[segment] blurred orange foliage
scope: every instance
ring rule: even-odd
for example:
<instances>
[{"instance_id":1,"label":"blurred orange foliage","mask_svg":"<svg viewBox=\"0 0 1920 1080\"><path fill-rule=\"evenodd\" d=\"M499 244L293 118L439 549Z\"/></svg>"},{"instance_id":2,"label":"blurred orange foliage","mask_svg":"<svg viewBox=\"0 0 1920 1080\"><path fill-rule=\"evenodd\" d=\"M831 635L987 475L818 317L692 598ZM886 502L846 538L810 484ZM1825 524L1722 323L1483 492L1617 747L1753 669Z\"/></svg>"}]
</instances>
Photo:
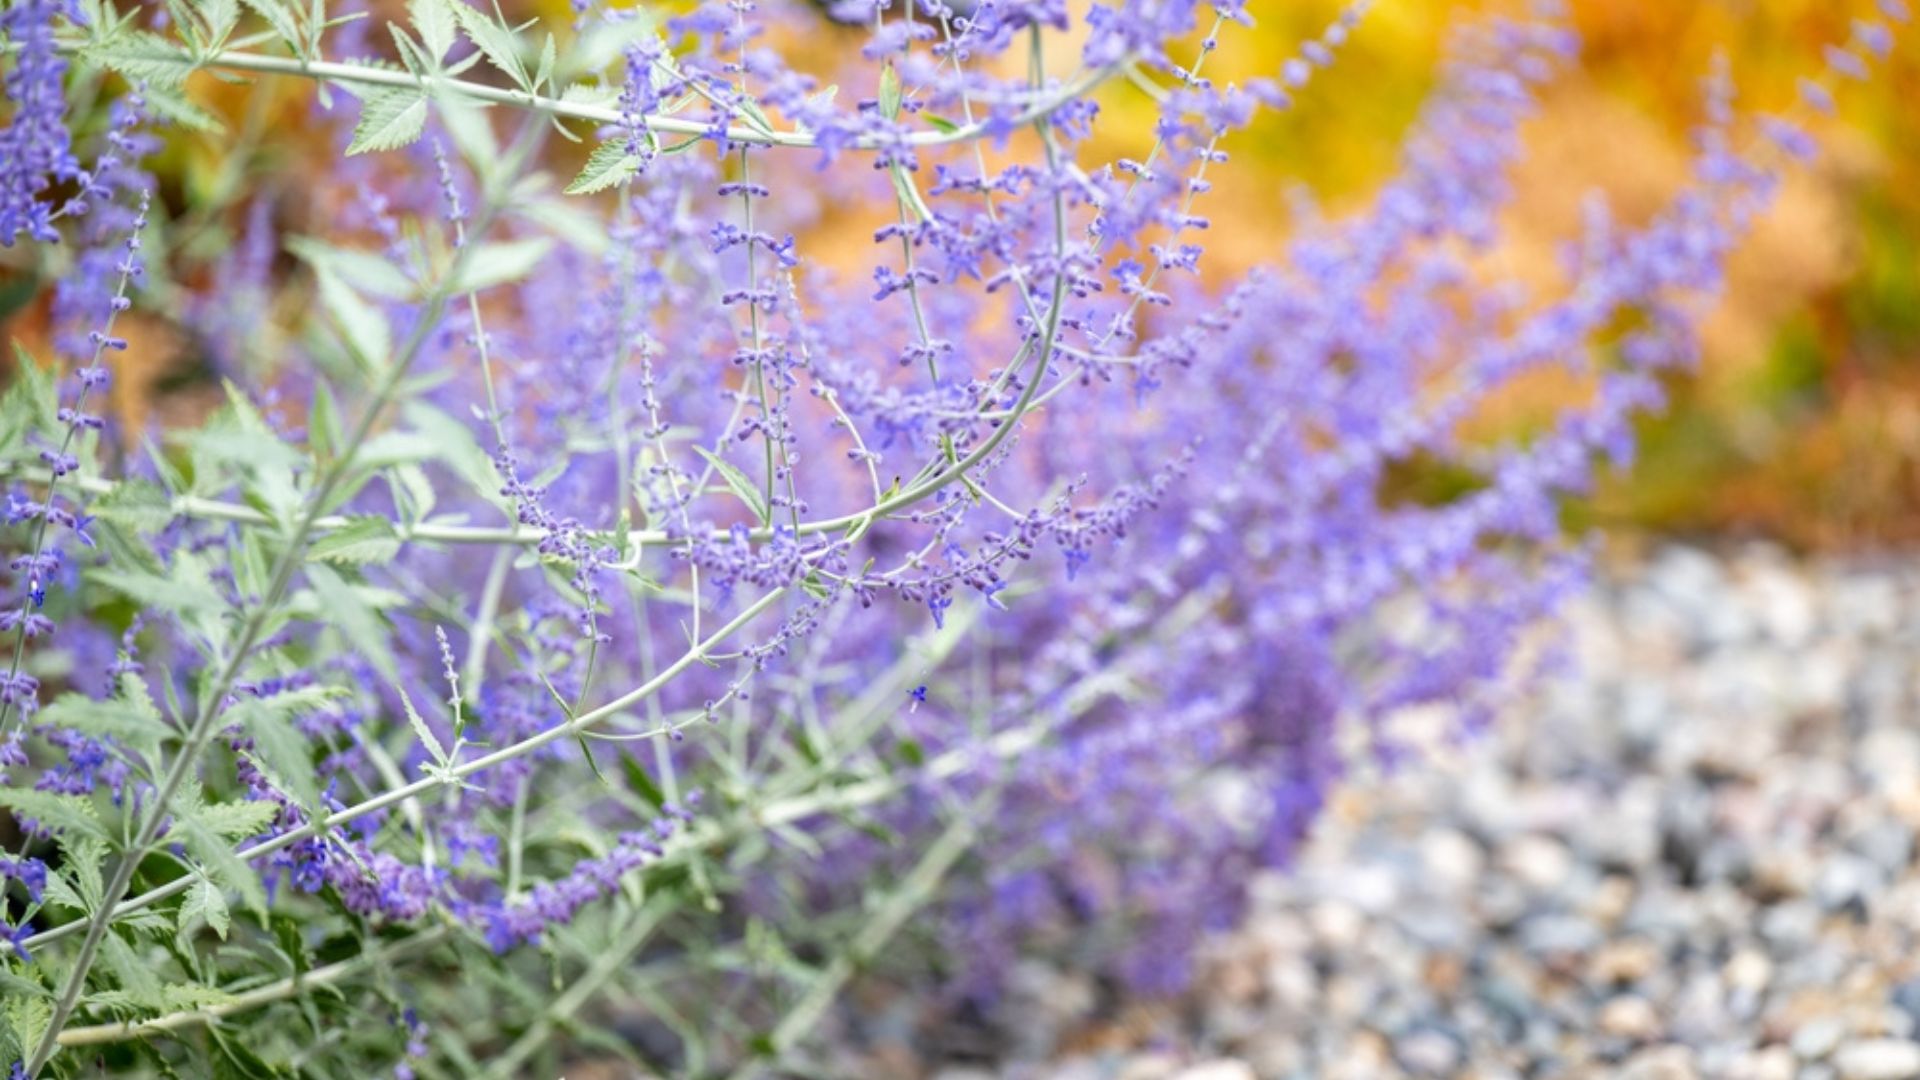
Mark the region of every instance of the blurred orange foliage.
<instances>
[{"instance_id":1,"label":"blurred orange foliage","mask_svg":"<svg viewBox=\"0 0 1920 1080\"><path fill-rule=\"evenodd\" d=\"M1814 167L1793 170L1729 269L1726 292L1705 327L1701 373L1675 384L1673 411L1646 423L1640 459L1574 512L1579 519L1665 531L1761 533L1804 546L1859 547L1920 540L1920 106L1920 27L1909 26L1871 82L1846 86L1838 116L1815 127L1825 152ZM1871 13L1871 3L1817 3L1812 0L1571 0L1570 10L1584 42L1583 63L1554 83L1531 130L1502 244L1485 261L1486 272L1537 285L1553 280L1557 246L1577 232L1583 200L1603 191L1623 221L1646 216L1686 178L1692 129L1701 116L1701 79L1719 54L1728 59L1744 110L1783 111L1791 107L1798 77L1819 73L1821 43L1846 40L1852 17ZM1264 122L1233 146L1239 168L1222 174L1213 206L1233 208L1233 229L1215 230L1209 252L1230 270L1270 258L1289 227L1279 185L1299 181L1334 210L1361 202L1393 166L1398 136L1416 115L1452 27L1474 14L1513 5L1463 2L1377 4L1334 67L1304 92L1292 114ZM1336 15L1340 3L1254 4L1264 21L1250 41L1228 42L1212 75L1225 80L1275 69L1294 43ZM1523 431L1549 416L1552 402L1576 391L1566 379L1543 378L1507 396L1489 429Z\"/></svg>"}]
</instances>

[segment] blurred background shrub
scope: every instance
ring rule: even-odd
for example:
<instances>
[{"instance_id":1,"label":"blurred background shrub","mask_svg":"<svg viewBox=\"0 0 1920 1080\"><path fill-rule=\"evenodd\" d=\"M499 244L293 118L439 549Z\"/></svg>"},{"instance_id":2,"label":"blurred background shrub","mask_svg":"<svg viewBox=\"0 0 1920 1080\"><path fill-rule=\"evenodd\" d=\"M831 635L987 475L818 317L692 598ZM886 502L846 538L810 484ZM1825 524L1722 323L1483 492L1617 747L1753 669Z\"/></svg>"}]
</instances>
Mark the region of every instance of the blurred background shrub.
<instances>
[{"instance_id":1,"label":"blurred background shrub","mask_svg":"<svg viewBox=\"0 0 1920 1080\"><path fill-rule=\"evenodd\" d=\"M1639 459L1568 511L1582 522L1638 533L1767 535L1805 549L1870 548L1920 540L1920 156L1896 150L1920 144L1920 56L1906 39L1870 83L1847 94L1840 114L1816 130L1827 152L1813 168L1792 170L1780 196L1731 263L1726 297L1704 328L1704 366L1672 386L1674 408L1644 421ZM1531 130L1502 246L1485 259L1487 273L1545 285L1555 273L1557 246L1576 229L1587 195L1604 191L1623 220L1652 212L1686 176L1689 132L1699 119L1699 76L1724 54L1748 108L1784 108L1818 42L1846 38L1845 13L1814 0L1570 0L1569 9L1586 47L1583 65L1555 81ZM1274 258L1307 205L1336 214L1361 202L1392 169L1400 140L1428 91L1449 30L1490 5L1484 0L1379 3L1346 56L1304 92L1300 109L1264 117L1234 145L1238 166L1220 179L1221 205L1235 206L1236 226L1210 238L1208 271L1223 280ZM286 130L309 125L308 86L272 80L251 91L196 75L194 95L239 135L176 140L157 168L208 261L247 236L242 204L260 170L253 153L287 154ZM219 399L195 357L190 327L144 325L133 332L165 337L130 355L160 358L116 388L123 420L141 421L156 410L196 412ZM1254 4L1262 29L1230 40L1213 69L1222 82L1275 71L1288 46L1327 24L1344 6L1336 0ZM1578 388L1547 374L1509 392L1486 421L1496 430L1529 429ZM29 269L0 264L0 336L41 337ZM806 244L825 259L864 252L867 237L840 229L826 206ZM313 233L328 210L289 190L270 200L282 229ZM1152 102L1116 89L1105 106L1140 115L1102 127L1109 139L1144 139ZM823 19L805 43L824 72L862 37ZM542 14L566 21L567 0L506 0L508 16ZM317 128L311 150L317 163L331 154ZM1274 198L1280 185L1299 185L1297 199Z\"/></svg>"}]
</instances>

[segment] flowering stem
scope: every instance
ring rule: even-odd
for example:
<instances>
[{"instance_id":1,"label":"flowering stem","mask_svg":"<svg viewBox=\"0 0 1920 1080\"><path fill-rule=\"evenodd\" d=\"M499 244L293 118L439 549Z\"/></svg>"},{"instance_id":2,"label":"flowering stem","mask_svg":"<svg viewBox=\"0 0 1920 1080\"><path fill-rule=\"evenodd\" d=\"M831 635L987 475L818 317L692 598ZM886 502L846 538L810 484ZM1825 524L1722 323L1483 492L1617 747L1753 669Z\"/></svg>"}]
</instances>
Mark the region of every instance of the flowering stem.
<instances>
[{"instance_id":1,"label":"flowering stem","mask_svg":"<svg viewBox=\"0 0 1920 1080\"><path fill-rule=\"evenodd\" d=\"M381 377L341 454L324 467L276 564L268 588L259 606L245 619L225 663L201 695L196 716L173 763L159 785L137 832L119 859L92 916L87 921L86 932L52 1012L46 1031L25 1067L28 1078L36 1075L58 1047L59 1034L85 987L87 975L119 900L130 886L135 869L159 839L171 816L173 799L197 769L199 757L216 732L226 699L302 563L315 521L400 388L415 359L438 328L452 292L473 249L462 248L432 293L402 350ZM506 157L502 175L512 174L538 144L546 125L530 124ZM499 188L490 188L481 213L488 222L500 208Z\"/></svg>"},{"instance_id":2,"label":"flowering stem","mask_svg":"<svg viewBox=\"0 0 1920 1080\"><path fill-rule=\"evenodd\" d=\"M4 734L5 726L17 692L15 684L23 661L28 637L28 616L43 595L41 562L59 480L69 469L57 465L50 474L46 494L36 526L28 570L30 586L17 613L16 637L4 694L0 694L0 734ZM127 305L126 291L137 265L140 229L144 227L151 192L143 192L140 202L140 210L133 233L126 242L126 253L103 327L92 334L94 349L86 371L97 372L108 345L114 342L112 334L118 315ZM95 383L84 377L72 408L72 416L55 456L55 462L63 462L81 428L80 417Z\"/></svg>"},{"instance_id":3,"label":"flowering stem","mask_svg":"<svg viewBox=\"0 0 1920 1080\"><path fill-rule=\"evenodd\" d=\"M521 758L555 741L576 736L653 695L684 671L705 659L719 642L737 632L778 601L788 591L783 587L768 592L720 629L638 688L592 710L481 757L467 761L385 792L236 853L240 859L252 861L328 832L345 823L445 785L451 785L475 773ZM182 892L192 884L192 878L182 878L111 906L106 922ZM76 932L81 924L73 923L45 931L26 940L29 947Z\"/></svg>"},{"instance_id":4,"label":"flowering stem","mask_svg":"<svg viewBox=\"0 0 1920 1080\"><path fill-rule=\"evenodd\" d=\"M343 62L267 55L243 50L218 50L196 60L177 50L167 49L163 55L146 58L167 63L192 63L198 67L304 77L326 82L416 90L423 81L411 72ZM484 102L517 106L556 117L580 120L603 126L626 122L618 108L575 102L455 78L437 77L428 81L431 88ZM1012 120L1017 125L1039 121L1124 71L1124 61L1089 70L1050 94L1039 96ZM919 147L963 143L992 136L985 122L959 126L951 131L917 131L894 140L862 135L850 141L846 148L865 151L904 144ZM746 124L724 129L727 142L811 149L819 144L812 132L769 130ZM714 134L709 124L663 115L647 115L646 126L658 132L696 136ZM88 43L64 40L55 46L62 52L82 54Z\"/></svg>"},{"instance_id":5,"label":"flowering stem","mask_svg":"<svg viewBox=\"0 0 1920 1080\"><path fill-rule=\"evenodd\" d=\"M983 761L1014 760L1042 746L1050 735L1091 708L1107 694L1124 691L1129 684L1125 673L1104 669L1087 675L1062 690L1059 705L1032 723L1009 729L942 753L917 770L903 770L835 787L813 786L804 793L745 808L727 822L699 824L668 841L663 855L651 865L667 865L722 845L737 838L796 823L821 814L853 810L887 800L912 787L936 784L980 767ZM428 789L442 781L427 779L336 813L316 825L312 824L237 853L241 859L251 861ZM1220 599L1217 589L1190 594L1166 615L1147 624L1158 638L1175 638L1191 629ZM182 878L120 903L111 910L115 919L184 892L194 879ZM78 923L47 930L24 941L29 948L66 936ZM123 1037L135 1037L152 1026L115 1024L75 1031L124 1032ZM471 764L454 768L455 778L471 773ZM89 1039L94 1042L114 1041L103 1034ZM194 1022L175 1018L170 1028Z\"/></svg>"}]
</instances>

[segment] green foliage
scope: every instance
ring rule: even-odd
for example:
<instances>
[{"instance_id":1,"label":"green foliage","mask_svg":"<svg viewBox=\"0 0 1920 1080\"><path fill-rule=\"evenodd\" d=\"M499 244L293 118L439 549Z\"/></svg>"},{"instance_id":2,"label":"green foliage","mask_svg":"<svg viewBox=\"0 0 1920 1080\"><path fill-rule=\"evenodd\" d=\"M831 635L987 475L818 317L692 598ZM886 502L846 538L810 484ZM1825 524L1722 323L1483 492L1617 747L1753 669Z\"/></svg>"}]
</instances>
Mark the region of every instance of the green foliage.
<instances>
[{"instance_id":1,"label":"green foliage","mask_svg":"<svg viewBox=\"0 0 1920 1080\"><path fill-rule=\"evenodd\" d=\"M423 92L403 90L368 92L364 100L361 118L346 152L350 155L397 149L411 144L419 139L424 132L429 113L427 96Z\"/></svg>"},{"instance_id":2,"label":"green foliage","mask_svg":"<svg viewBox=\"0 0 1920 1080\"><path fill-rule=\"evenodd\" d=\"M638 174L641 164L639 156L629 153L625 139L614 139L602 143L594 150L578 175L565 189L565 193L571 195L592 194L621 184Z\"/></svg>"}]
</instances>

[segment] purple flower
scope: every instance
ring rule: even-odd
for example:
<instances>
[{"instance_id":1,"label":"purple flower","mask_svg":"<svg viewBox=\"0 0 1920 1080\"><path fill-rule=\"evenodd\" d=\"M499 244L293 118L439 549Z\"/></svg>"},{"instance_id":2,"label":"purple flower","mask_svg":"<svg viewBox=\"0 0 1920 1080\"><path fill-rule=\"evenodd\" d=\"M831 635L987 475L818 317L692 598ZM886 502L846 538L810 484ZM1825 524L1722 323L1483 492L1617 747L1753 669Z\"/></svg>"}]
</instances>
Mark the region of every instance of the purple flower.
<instances>
[{"instance_id":1,"label":"purple flower","mask_svg":"<svg viewBox=\"0 0 1920 1080\"><path fill-rule=\"evenodd\" d=\"M14 68L5 78L6 95L12 107L11 123L0 134L0 245L11 246L21 231L40 242L58 242L52 223L53 206L41 200L42 193L58 182L85 181L86 175L72 152L65 118L66 104L61 86L66 65L55 49L53 21L69 11L55 0L20 0L0 14L0 30L14 47Z\"/></svg>"}]
</instances>

